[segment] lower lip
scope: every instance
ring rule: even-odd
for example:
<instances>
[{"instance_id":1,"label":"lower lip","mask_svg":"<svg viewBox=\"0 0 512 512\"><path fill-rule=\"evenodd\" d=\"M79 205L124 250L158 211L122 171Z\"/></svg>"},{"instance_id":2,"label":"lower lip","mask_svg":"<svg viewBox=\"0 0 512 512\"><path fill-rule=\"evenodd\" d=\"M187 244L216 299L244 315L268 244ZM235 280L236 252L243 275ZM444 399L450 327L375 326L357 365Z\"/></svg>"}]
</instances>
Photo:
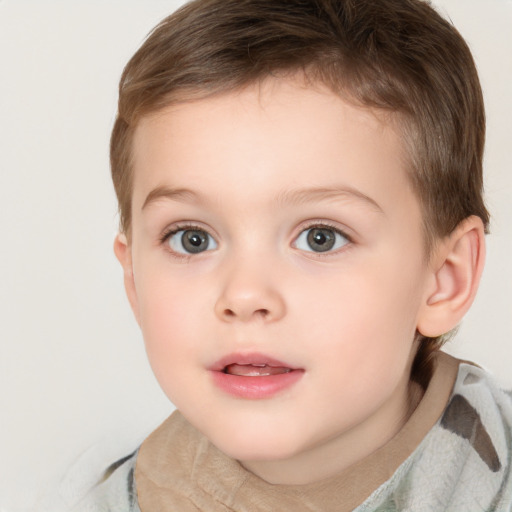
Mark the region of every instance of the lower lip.
<instances>
[{"instance_id":1,"label":"lower lip","mask_svg":"<svg viewBox=\"0 0 512 512\"><path fill-rule=\"evenodd\" d=\"M238 398L251 399L260 399L269 398L294 385L304 374L304 370L293 370L287 373L265 376L253 377L233 375L218 371L213 371L212 373L214 384L225 392Z\"/></svg>"}]
</instances>

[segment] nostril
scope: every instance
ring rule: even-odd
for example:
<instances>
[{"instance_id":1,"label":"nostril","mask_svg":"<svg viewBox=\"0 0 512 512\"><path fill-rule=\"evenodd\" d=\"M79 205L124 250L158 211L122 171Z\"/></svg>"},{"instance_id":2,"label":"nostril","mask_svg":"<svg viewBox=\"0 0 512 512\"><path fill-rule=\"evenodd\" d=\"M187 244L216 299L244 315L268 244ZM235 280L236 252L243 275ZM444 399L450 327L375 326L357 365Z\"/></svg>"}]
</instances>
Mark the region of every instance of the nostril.
<instances>
[{"instance_id":1,"label":"nostril","mask_svg":"<svg viewBox=\"0 0 512 512\"><path fill-rule=\"evenodd\" d=\"M270 312L269 310L265 308L261 308L261 309L254 310L251 315L253 317L258 317L264 319L268 318L270 316ZM238 314L235 310L228 308L227 308L223 310L223 315L225 319L233 319L240 316L240 317L244 317L245 316L239 313Z\"/></svg>"}]
</instances>

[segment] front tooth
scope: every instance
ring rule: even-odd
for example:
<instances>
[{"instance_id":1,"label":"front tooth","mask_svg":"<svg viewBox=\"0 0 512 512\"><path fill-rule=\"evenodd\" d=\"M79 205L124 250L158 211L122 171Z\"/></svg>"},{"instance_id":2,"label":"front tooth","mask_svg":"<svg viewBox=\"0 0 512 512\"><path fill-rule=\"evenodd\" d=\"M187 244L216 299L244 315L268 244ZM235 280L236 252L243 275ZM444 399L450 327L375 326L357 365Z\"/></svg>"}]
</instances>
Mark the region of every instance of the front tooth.
<instances>
[{"instance_id":1,"label":"front tooth","mask_svg":"<svg viewBox=\"0 0 512 512\"><path fill-rule=\"evenodd\" d=\"M251 372L251 371L247 373L246 376L255 376L253 377L267 376L271 374L267 372L255 371Z\"/></svg>"}]
</instances>

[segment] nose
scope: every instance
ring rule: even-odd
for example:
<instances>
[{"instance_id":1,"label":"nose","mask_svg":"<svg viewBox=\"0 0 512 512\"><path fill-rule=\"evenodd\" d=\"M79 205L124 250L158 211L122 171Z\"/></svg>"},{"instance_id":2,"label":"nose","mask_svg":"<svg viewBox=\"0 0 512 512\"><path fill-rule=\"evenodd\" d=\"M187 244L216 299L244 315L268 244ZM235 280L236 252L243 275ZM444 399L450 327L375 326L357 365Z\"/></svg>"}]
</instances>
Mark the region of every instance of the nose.
<instances>
[{"instance_id":1,"label":"nose","mask_svg":"<svg viewBox=\"0 0 512 512\"><path fill-rule=\"evenodd\" d=\"M252 264L246 261L232 266L228 269L218 298L215 305L215 315L224 322L248 322L259 319L268 322L274 322L279 320L287 313L284 298L278 288L278 284L261 263L256 262Z\"/></svg>"}]
</instances>

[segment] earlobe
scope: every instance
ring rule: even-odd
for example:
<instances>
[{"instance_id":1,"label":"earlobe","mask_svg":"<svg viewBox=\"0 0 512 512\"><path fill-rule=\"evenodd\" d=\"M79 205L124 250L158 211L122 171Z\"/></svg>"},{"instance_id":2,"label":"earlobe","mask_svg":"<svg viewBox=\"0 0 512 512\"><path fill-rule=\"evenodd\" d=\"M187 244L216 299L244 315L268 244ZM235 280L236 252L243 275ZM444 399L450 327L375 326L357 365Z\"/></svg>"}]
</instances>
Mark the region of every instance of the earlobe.
<instances>
[{"instance_id":1,"label":"earlobe","mask_svg":"<svg viewBox=\"0 0 512 512\"><path fill-rule=\"evenodd\" d=\"M119 232L114 241L114 252L123 269L124 277L124 283L126 294L137 322L140 324L139 320L139 316L137 296L135 285L133 269L132 254L131 246L130 245L125 234Z\"/></svg>"},{"instance_id":2,"label":"earlobe","mask_svg":"<svg viewBox=\"0 0 512 512\"><path fill-rule=\"evenodd\" d=\"M483 223L479 217L471 216L461 222L457 228L439 244L433 257L431 281L418 320L417 330L423 335L429 337L436 337L446 333L458 325L474 300L477 291L485 260L485 239Z\"/></svg>"}]
</instances>

